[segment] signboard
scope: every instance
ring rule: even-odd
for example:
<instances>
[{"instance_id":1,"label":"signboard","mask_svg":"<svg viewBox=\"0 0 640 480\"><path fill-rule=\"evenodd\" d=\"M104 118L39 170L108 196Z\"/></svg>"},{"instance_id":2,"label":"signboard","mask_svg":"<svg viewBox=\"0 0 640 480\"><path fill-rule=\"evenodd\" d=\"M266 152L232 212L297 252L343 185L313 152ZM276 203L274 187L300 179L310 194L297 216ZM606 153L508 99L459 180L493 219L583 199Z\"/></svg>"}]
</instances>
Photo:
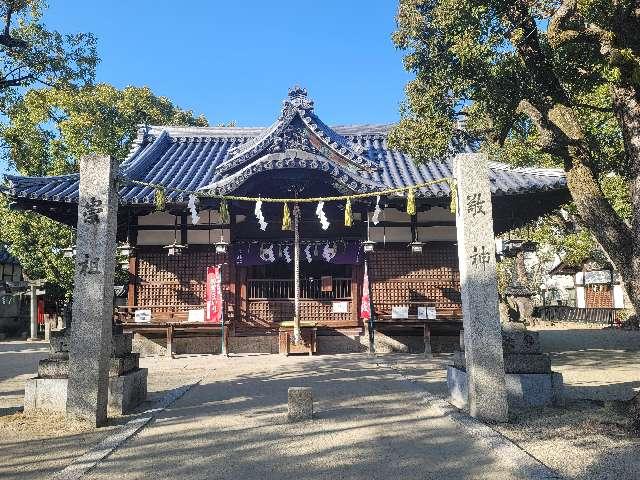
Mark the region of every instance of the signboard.
<instances>
[{"instance_id":1,"label":"signboard","mask_svg":"<svg viewBox=\"0 0 640 480\"><path fill-rule=\"evenodd\" d=\"M205 318L205 310L203 309L198 309L194 310L189 310L188 313L188 317L187 321L190 322L204 322Z\"/></svg>"},{"instance_id":2,"label":"signboard","mask_svg":"<svg viewBox=\"0 0 640 480\"><path fill-rule=\"evenodd\" d=\"M321 279L321 291L324 292L332 292L333 290L333 280L332 276L322 276Z\"/></svg>"},{"instance_id":3,"label":"signboard","mask_svg":"<svg viewBox=\"0 0 640 480\"><path fill-rule=\"evenodd\" d=\"M206 299L206 322L211 323L222 323L222 296L221 273L219 266L209 266L207 270Z\"/></svg>"},{"instance_id":4,"label":"signboard","mask_svg":"<svg viewBox=\"0 0 640 480\"><path fill-rule=\"evenodd\" d=\"M332 302L332 313L347 313L349 312L348 303L349 302L343 301L341 302Z\"/></svg>"},{"instance_id":5,"label":"signboard","mask_svg":"<svg viewBox=\"0 0 640 480\"><path fill-rule=\"evenodd\" d=\"M139 309L134 312L134 321L137 323L148 323L150 322L152 317L151 310L147 309Z\"/></svg>"},{"instance_id":6,"label":"signboard","mask_svg":"<svg viewBox=\"0 0 640 480\"><path fill-rule=\"evenodd\" d=\"M408 317L409 307L407 306L393 306L392 309L391 315L393 319L407 319Z\"/></svg>"},{"instance_id":7,"label":"signboard","mask_svg":"<svg viewBox=\"0 0 640 480\"><path fill-rule=\"evenodd\" d=\"M419 306L417 310L417 313L418 319L423 320L435 320L437 315L435 306Z\"/></svg>"}]
</instances>

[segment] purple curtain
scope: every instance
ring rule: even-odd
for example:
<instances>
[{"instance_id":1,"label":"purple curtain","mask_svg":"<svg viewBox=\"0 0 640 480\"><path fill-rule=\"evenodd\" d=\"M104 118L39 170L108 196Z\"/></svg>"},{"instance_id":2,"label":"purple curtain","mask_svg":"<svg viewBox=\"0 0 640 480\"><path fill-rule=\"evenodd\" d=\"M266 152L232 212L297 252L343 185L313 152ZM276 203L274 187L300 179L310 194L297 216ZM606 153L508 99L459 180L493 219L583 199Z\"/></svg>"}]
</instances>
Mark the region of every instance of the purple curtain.
<instances>
[{"instance_id":1,"label":"purple curtain","mask_svg":"<svg viewBox=\"0 0 640 480\"><path fill-rule=\"evenodd\" d=\"M300 263L324 262L332 264L362 264L363 254L360 241L301 241ZM232 256L237 266L251 266L278 263L293 263L294 246L292 242L250 242L248 243L240 243L232 245Z\"/></svg>"}]
</instances>

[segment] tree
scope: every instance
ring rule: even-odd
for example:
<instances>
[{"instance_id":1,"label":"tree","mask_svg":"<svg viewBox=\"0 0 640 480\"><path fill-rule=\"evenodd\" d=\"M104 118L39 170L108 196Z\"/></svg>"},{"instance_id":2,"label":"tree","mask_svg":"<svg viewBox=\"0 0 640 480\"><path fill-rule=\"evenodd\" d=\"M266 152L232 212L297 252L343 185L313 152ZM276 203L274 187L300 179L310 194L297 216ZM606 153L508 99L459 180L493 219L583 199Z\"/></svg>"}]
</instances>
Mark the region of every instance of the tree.
<instances>
[{"instance_id":1,"label":"tree","mask_svg":"<svg viewBox=\"0 0 640 480\"><path fill-rule=\"evenodd\" d=\"M7 106L17 99L25 88L37 83L58 88L68 88L85 86L92 82L98 60L95 37L88 33L64 34L49 30L41 23L42 13L46 6L45 0L0 0L0 18L2 22L0 33L0 99L2 112L6 110Z\"/></svg>"},{"instance_id":2,"label":"tree","mask_svg":"<svg viewBox=\"0 0 640 480\"><path fill-rule=\"evenodd\" d=\"M112 155L121 160L125 159L141 123L192 126L207 126L206 118L175 107L168 98L155 96L149 88L129 87L119 90L110 85L99 84L74 90L49 88L28 91L9 111L8 123L0 131L0 137L4 142L8 162L19 172L26 175L58 175L78 172L80 158L91 153ZM1 199L0 210L3 222L0 226L0 242L8 244L11 252L21 263L27 275L33 278L47 278L49 291L56 291L61 298L70 294L73 280L73 262L62 255L62 250L73 242L71 229L59 223L34 213L9 210L6 199Z\"/></svg>"},{"instance_id":3,"label":"tree","mask_svg":"<svg viewBox=\"0 0 640 480\"><path fill-rule=\"evenodd\" d=\"M394 43L406 51L405 66L417 76L407 86L401 121L390 137L391 143L423 161L446 152L454 136L463 135L482 143L485 149L507 157L520 148L520 156L538 159L538 163L560 163L566 171L568 186L580 221L588 228L620 273L636 312L640 312L640 65L640 8L634 0L436 0L400 0ZM631 222L627 223L603 192L602 180L610 173L618 175L630 186ZM461 132L455 127L462 116L466 119L467 132Z\"/></svg>"}]
</instances>

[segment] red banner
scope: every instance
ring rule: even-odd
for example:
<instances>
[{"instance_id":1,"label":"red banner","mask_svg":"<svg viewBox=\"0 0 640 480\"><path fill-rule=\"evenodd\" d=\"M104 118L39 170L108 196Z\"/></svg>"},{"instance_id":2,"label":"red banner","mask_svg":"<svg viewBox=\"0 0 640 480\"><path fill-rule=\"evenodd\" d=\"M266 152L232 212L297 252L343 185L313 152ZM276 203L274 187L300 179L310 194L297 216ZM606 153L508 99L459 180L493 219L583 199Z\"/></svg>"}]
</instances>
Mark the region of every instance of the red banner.
<instances>
[{"instance_id":1,"label":"red banner","mask_svg":"<svg viewBox=\"0 0 640 480\"><path fill-rule=\"evenodd\" d=\"M222 323L222 292L221 271L219 266L209 266L207 270L206 299L207 300L206 317L206 322L211 323Z\"/></svg>"},{"instance_id":2,"label":"red banner","mask_svg":"<svg viewBox=\"0 0 640 480\"><path fill-rule=\"evenodd\" d=\"M367 267L365 262L365 268L363 282L362 294L360 312L360 317L364 320L370 320L371 316L371 305L370 300L369 281Z\"/></svg>"}]
</instances>

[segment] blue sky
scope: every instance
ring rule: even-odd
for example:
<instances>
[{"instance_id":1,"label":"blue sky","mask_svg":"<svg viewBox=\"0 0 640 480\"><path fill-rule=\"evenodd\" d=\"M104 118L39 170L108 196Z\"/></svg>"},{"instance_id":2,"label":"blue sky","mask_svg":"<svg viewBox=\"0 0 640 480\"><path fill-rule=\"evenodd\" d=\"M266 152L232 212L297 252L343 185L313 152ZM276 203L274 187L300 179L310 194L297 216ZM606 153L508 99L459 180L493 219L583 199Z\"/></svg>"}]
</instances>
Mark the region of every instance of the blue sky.
<instances>
[{"instance_id":1,"label":"blue sky","mask_svg":"<svg viewBox=\"0 0 640 480\"><path fill-rule=\"evenodd\" d=\"M121 87L128 85L148 86L157 94L167 96L179 106L205 114L211 123L234 121L243 126L266 125L274 120L289 87L297 83L307 88L321 117L331 124L392 122L398 120L398 107L408 75L403 69L401 53L392 46L390 36L395 27L396 0L325 0L321 1L191 0L180 2L166 0L104 1L65 0L51 2L45 17L45 24L62 32L91 31L97 36L101 62L97 71L97 80Z\"/></svg>"}]
</instances>

